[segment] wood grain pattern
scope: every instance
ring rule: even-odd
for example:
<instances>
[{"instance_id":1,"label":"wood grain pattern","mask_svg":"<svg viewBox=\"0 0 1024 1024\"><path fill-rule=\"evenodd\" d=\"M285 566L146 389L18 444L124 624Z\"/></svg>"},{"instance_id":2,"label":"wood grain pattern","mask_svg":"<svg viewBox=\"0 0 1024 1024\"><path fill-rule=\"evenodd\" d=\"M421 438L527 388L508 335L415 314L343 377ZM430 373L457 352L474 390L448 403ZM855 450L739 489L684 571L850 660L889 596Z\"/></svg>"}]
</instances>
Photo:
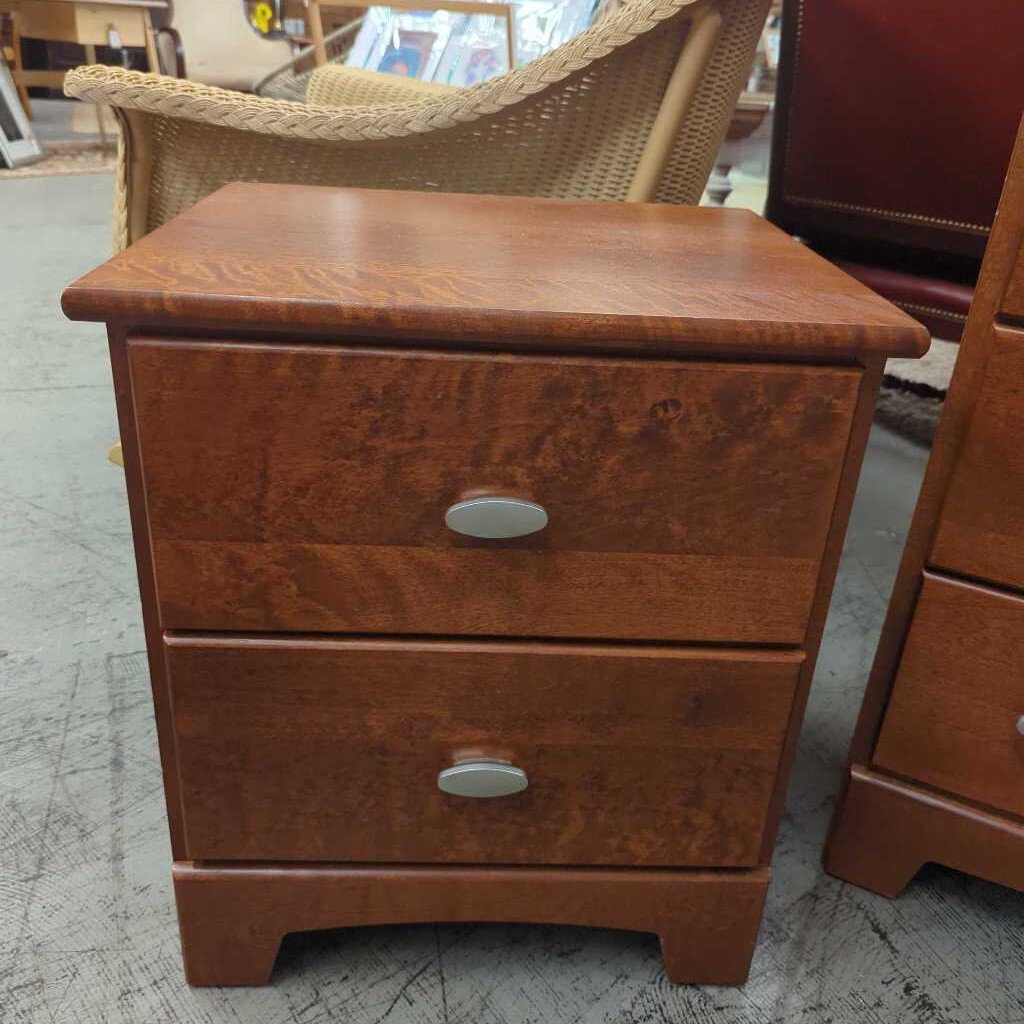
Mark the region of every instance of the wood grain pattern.
<instances>
[{"instance_id":1,"label":"wood grain pattern","mask_svg":"<svg viewBox=\"0 0 1024 1024\"><path fill-rule=\"evenodd\" d=\"M1018 887L1023 876L1008 861L1021 862L1022 834L1016 821L987 814L984 828L976 827L981 814L951 795L926 795L927 815L899 796L914 789L914 779L950 787L978 799L1020 809L1011 780L1019 777L1021 760L1014 745L1016 719L1010 707L1021 691L1006 669L1018 666L1021 656L1018 600L924 573L928 564L944 566L963 572L991 572L995 581L1018 578L1021 490L1009 484L1020 472L1013 447L1020 410L1021 366L1015 351L1021 332L996 325L1007 284L1015 271L1024 225L1024 128L1022 124L974 300L852 744L850 772L833 821L826 864L835 874L894 896L924 861L933 860ZM909 776L905 785L882 773L883 766Z\"/></svg>"},{"instance_id":2,"label":"wood grain pattern","mask_svg":"<svg viewBox=\"0 0 1024 1024\"><path fill-rule=\"evenodd\" d=\"M758 219L728 211L373 193L237 185L221 191L67 291L69 314L107 318L132 335L127 357L140 484L151 652L170 677L170 706L159 705L187 858L176 870L188 974L195 983L259 983L267 978L285 930L409 920L532 920L652 929L661 936L670 978L709 983L739 983L749 966L774 838L884 356L922 352L925 333L911 320ZM455 501L487 493L529 498L546 506L551 524L542 533L509 541L479 541L446 531L443 512ZM530 788L514 797L471 801L439 793L437 770L466 757L508 758L530 773ZM644 641L715 644L701 648L639 645ZM730 642L791 648L772 651L723 647ZM169 629L158 659L152 632Z\"/></svg>"},{"instance_id":3,"label":"wood grain pattern","mask_svg":"<svg viewBox=\"0 0 1024 1024\"><path fill-rule=\"evenodd\" d=\"M796 757L800 735L831 603L835 584L866 448L868 443L885 360L870 360L862 377L848 445L843 461L839 486L832 512L832 517L803 645L805 659L800 671L768 818L768 824L762 839L762 863L771 863L777 835L785 809L790 777Z\"/></svg>"},{"instance_id":4,"label":"wood grain pattern","mask_svg":"<svg viewBox=\"0 0 1024 1024\"><path fill-rule=\"evenodd\" d=\"M542 199L400 192L236 183L222 189L71 286L63 296L63 309L73 319L115 320L160 327L200 324L220 329L307 330L339 339L360 335L380 339L461 341L477 345L610 348L633 352L718 351L848 359L858 351L917 356L928 348L927 333L916 322L758 217L747 212L660 205L575 202Z\"/></svg>"},{"instance_id":5,"label":"wood grain pattern","mask_svg":"<svg viewBox=\"0 0 1024 1024\"><path fill-rule=\"evenodd\" d=\"M876 766L1016 815L1024 816L1024 736L1017 731L1017 722L1024 714L1024 599L930 575L926 576L872 763Z\"/></svg>"},{"instance_id":6,"label":"wood grain pattern","mask_svg":"<svg viewBox=\"0 0 1024 1024\"><path fill-rule=\"evenodd\" d=\"M282 936L289 931L408 922L521 921L654 931L661 940L667 974L671 981L713 985L740 985L747 979L770 870L704 872L456 868L208 866L185 863L174 865L174 880L188 981L195 986L267 984Z\"/></svg>"},{"instance_id":7,"label":"wood grain pattern","mask_svg":"<svg viewBox=\"0 0 1024 1024\"><path fill-rule=\"evenodd\" d=\"M175 860L185 858L185 842L170 699L156 597L155 583L141 466L141 456L133 408L126 339L123 332L114 326L107 331L117 412L118 425L128 502L131 515L131 528L150 677L150 685L154 707L172 855Z\"/></svg>"},{"instance_id":8,"label":"wood grain pattern","mask_svg":"<svg viewBox=\"0 0 1024 1024\"><path fill-rule=\"evenodd\" d=\"M949 481L929 562L933 566L1024 589L1024 445L1020 444L1024 433L1024 331L995 328L970 427Z\"/></svg>"},{"instance_id":9,"label":"wood grain pattern","mask_svg":"<svg viewBox=\"0 0 1024 1024\"><path fill-rule=\"evenodd\" d=\"M129 344L137 423L143 439L148 514L164 628L550 636L798 644L803 638L848 440L861 372L850 368L464 355L251 345L142 341ZM540 533L509 541L479 541L451 532L443 522L447 506L480 492L537 500L547 508L551 524Z\"/></svg>"},{"instance_id":10,"label":"wood grain pattern","mask_svg":"<svg viewBox=\"0 0 1024 1024\"><path fill-rule=\"evenodd\" d=\"M1001 312L1006 315L1018 319L1024 319L1024 245L1018 250L1018 255L1001 304ZM1021 239L1024 235L1023 230L1017 238Z\"/></svg>"},{"instance_id":11,"label":"wood grain pattern","mask_svg":"<svg viewBox=\"0 0 1024 1024\"><path fill-rule=\"evenodd\" d=\"M863 703L851 749L851 763L869 763L920 588L923 571L931 553L946 492L974 415L988 360L996 335L992 327L1018 254L1024 219L1024 127L1021 128L983 264L970 314L924 480Z\"/></svg>"},{"instance_id":12,"label":"wood grain pattern","mask_svg":"<svg viewBox=\"0 0 1024 1024\"><path fill-rule=\"evenodd\" d=\"M166 641L188 851L192 859L735 867L755 865L801 655L797 652L759 653L543 644L449 643L171 636ZM530 786L525 792L504 798L468 799L443 794L435 784L439 770L474 756L506 759L528 771Z\"/></svg>"},{"instance_id":13,"label":"wood grain pattern","mask_svg":"<svg viewBox=\"0 0 1024 1024\"><path fill-rule=\"evenodd\" d=\"M832 875L890 898L897 897L925 863L933 862L1020 890L1024 890L1024 824L962 803L954 799L899 780L895 780L859 766L852 768L841 815L837 817L825 854L825 868Z\"/></svg>"}]
</instances>

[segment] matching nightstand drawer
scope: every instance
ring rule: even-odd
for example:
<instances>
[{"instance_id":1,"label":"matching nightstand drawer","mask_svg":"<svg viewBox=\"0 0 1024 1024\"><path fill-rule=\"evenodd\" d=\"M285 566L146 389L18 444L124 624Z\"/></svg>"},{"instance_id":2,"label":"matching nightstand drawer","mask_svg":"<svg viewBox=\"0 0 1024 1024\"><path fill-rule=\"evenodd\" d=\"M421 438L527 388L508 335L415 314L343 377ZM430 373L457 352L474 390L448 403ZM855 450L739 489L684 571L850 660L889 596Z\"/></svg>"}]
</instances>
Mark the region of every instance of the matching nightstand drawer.
<instances>
[{"instance_id":1,"label":"matching nightstand drawer","mask_svg":"<svg viewBox=\"0 0 1024 1024\"><path fill-rule=\"evenodd\" d=\"M536 643L463 643L171 636L165 640L188 856L192 859L436 863L740 867L756 865L802 654Z\"/></svg>"},{"instance_id":2,"label":"matching nightstand drawer","mask_svg":"<svg viewBox=\"0 0 1024 1024\"><path fill-rule=\"evenodd\" d=\"M339 347L134 340L129 355L161 623L165 629L523 636L706 642L802 644L847 445L861 371L844 367L355 350ZM481 495L526 501L510 519L498 515L497 532L544 528L521 536L466 536L450 508Z\"/></svg>"},{"instance_id":3,"label":"matching nightstand drawer","mask_svg":"<svg viewBox=\"0 0 1024 1024\"><path fill-rule=\"evenodd\" d=\"M992 350L984 366L984 376L974 403L969 429L950 478L929 563L940 568L1024 589L1024 514L1020 505L1024 488L1024 404L1021 400L1021 383L1024 379L1024 332L996 326Z\"/></svg>"},{"instance_id":4,"label":"matching nightstand drawer","mask_svg":"<svg viewBox=\"0 0 1024 1024\"><path fill-rule=\"evenodd\" d=\"M999 592L926 574L924 583L874 755L874 765L1007 812L1024 816L1024 599Z\"/></svg>"}]
</instances>

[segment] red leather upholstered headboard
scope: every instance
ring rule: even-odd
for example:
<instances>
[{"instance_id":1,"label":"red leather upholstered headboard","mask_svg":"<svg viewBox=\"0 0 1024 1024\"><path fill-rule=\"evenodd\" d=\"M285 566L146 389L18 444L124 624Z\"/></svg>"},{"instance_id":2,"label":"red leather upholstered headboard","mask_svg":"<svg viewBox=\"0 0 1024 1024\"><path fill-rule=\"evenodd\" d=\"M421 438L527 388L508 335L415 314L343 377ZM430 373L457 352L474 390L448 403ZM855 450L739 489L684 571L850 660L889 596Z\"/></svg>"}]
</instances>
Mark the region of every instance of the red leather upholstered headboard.
<instances>
[{"instance_id":1,"label":"red leather upholstered headboard","mask_svg":"<svg viewBox=\"0 0 1024 1024\"><path fill-rule=\"evenodd\" d=\"M934 252L981 258L1024 105L1024 0L785 0L779 106L767 216L790 232L812 240L825 235L833 241L874 240Z\"/></svg>"}]
</instances>

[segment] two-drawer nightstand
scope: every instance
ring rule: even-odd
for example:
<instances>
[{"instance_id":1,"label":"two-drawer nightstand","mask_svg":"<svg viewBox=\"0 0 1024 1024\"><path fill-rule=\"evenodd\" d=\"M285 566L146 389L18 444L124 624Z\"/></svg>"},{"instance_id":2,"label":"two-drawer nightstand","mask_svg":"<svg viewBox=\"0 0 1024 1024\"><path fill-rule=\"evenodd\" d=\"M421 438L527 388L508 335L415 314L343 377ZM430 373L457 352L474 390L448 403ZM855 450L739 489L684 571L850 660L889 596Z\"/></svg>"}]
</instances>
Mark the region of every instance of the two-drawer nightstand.
<instances>
[{"instance_id":1,"label":"two-drawer nightstand","mask_svg":"<svg viewBox=\"0 0 1024 1024\"><path fill-rule=\"evenodd\" d=\"M282 935L289 931L388 922L506 920L610 926L658 933L674 981L738 984L746 977L760 919L777 823L885 355L922 353L928 338L913 321L754 215L741 211L236 184L221 190L69 288L63 306L72 318L108 321L175 860L174 873L188 979L196 985L267 982Z\"/></svg>"}]
</instances>

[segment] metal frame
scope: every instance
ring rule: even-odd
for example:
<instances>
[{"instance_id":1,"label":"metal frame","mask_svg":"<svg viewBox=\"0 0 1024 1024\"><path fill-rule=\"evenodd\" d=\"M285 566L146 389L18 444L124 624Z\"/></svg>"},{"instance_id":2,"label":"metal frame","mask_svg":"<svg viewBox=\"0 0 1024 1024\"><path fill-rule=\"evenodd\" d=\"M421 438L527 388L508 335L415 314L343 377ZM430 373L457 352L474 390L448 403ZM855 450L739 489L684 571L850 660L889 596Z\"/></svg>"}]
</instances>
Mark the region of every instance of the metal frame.
<instances>
[{"instance_id":1,"label":"metal frame","mask_svg":"<svg viewBox=\"0 0 1024 1024\"><path fill-rule=\"evenodd\" d=\"M0 154L8 167L14 168L30 164L42 158L44 154L21 103L15 83L4 57L0 53L0 104L4 105L10 114L21 137L14 139L8 139L0 123Z\"/></svg>"}]
</instances>

